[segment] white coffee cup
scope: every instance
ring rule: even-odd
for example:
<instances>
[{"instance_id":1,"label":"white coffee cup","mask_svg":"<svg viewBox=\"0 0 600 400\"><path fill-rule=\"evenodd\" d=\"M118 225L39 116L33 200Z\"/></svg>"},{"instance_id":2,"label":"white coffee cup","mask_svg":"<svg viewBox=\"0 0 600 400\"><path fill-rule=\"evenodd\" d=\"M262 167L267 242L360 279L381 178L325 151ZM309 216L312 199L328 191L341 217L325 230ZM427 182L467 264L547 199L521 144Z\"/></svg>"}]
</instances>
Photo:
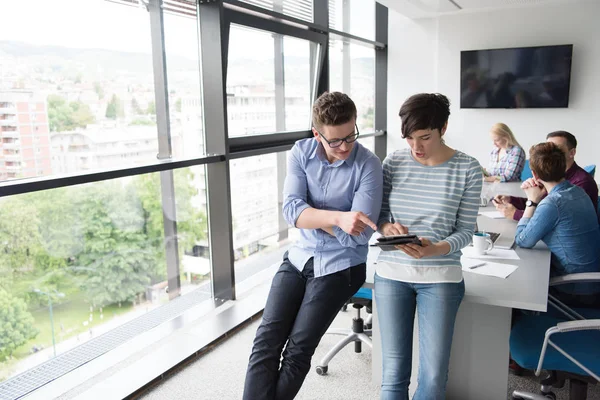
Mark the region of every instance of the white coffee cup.
<instances>
[{"instance_id":1,"label":"white coffee cup","mask_svg":"<svg viewBox=\"0 0 600 400\"><path fill-rule=\"evenodd\" d=\"M494 245L491 239L490 235L484 232L476 232L473 236L473 245L475 252L479 255L485 255L493 249Z\"/></svg>"}]
</instances>

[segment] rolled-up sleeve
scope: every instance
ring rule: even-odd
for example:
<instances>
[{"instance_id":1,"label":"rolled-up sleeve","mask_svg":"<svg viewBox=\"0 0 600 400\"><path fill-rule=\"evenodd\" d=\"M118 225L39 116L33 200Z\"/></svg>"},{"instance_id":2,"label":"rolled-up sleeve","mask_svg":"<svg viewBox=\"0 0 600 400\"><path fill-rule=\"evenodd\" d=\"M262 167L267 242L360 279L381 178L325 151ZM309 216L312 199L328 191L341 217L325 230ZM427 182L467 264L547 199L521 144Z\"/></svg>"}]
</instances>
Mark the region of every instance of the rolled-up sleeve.
<instances>
[{"instance_id":1,"label":"rolled-up sleeve","mask_svg":"<svg viewBox=\"0 0 600 400\"><path fill-rule=\"evenodd\" d=\"M389 199L392 187L392 172L391 159L389 155L384 161L382 166L383 180L383 194L381 208L378 220L376 223L379 229L383 223L393 222L389 203Z\"/></svg>"},{"instance_id":2,"label":"rolled-up sleeve","mask_svg":"<svg viewBox=\"0 0 600 400\"><path fill-rule=\"evenodd\" d=\"M284 184L282 213L285 219L289 224L295 227L297 220L302 212L311 206L307 202L307 198L308 186L305 168L306 157L300 150L296 144L291 150L287 166L287 173Z\"/></svg>"},{"instance_id":3,"label":"rolled-up sleeve","mask_svg":"<svg viewBox=\"0 0 600 400\"><path fill-rule=\"evenodd\" d=\"M444 240L450 244L450 250L448 254L456 252L467 246L471 242L478 211L483 179L481 165L474 159L470 164L467 173L466 185L458 208L456 222L454 231Z\"/></svg>"},{"instance_id":4,"label":"rolled-up sleeve","mask_svg":"<svg viewBox=\"0 0 600 400\"><path fill-rule=\"evenodd\" d=\"M518 246L524 248L532 248L545 236L556 227L559 215L557 206L553 203L547 201L543 201L538 205L534 215L530 218L522 218L518 223L516 232L515 241Z\"/></svg>"},{"instance_id":5,"label":"rolled-up sleeve","mask_svg":"<svg viewBox=\"0 0 600 400\"><path fill-rule=\"evenodd\" d=\"M383 191L383 176L381 163L377 158L371 157L365 162L361 174L359 187L354 194L351 211L357 212L360 211L367 215L370 220L374 222L378 221L382 203ZM345 247L355 248L358 246L367 244L375 230L368 227L360 234L356 236L350 235L337 226L333 226L333 231L340 244Z\"/></svg>"}]
</instances>

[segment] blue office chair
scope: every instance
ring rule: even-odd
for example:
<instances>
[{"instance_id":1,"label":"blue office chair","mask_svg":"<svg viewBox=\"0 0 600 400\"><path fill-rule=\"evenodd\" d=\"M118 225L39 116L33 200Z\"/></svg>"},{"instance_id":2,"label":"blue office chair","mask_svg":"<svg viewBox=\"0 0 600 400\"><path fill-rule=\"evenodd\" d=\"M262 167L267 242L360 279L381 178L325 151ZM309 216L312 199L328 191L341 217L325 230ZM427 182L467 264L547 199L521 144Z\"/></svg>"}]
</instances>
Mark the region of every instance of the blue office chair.
<instances>
[{"instance_id":1,"label":"blue office chair","mask_svg":"<svg viewBox=\"0 0 600 400\"><path fill-rule=\"evenodd\" d=\"M357 313L353 320L352 329L331 329L326 332L330 334L342 335L346 336L334 346L322 359L316 368L317 375L326 375L328 371L328 365L335 355L341 351L347 344L354 343L356 353L362 352L362 342L372 349L372 342L371 338L372 334L372 289L363 287L359 289L355 295L346 304L352 304ZM361 309L366 306L366 310L369 315L366 321L361 318Z\"/></svg>"},{"instance_id":2,"label":"blue office chair","mask_svg":"<svg viewBox=\"0 0 600 400\"><path fill-rule=\"evenodd\" d=\"M584 167L583 169L594 177L595 175L596 166L595 164L591 164Z\"/></svg>"},{"instance_id":3,"label":"blue office chair","mask_svg":"<svg viewBox=\"0 0 600 400\"><path fill-rule=\"evenodd\" d=\"M521 181L524 181L528 179L533 177L533 175L530 168L530 163L528 159L525 160L524 168L522 172L520 177Z\"/></svg>"},{"instance_id":4,"label":"blue office chair","mask_svg":"<svg viewBox=\"0 0 600 400\"><path fill-rule=\"evenodd\" d=\"M570 393L570 400L586 400L588 384L600 383L600 310L592 309L571 309L550 294L548 303L552 308L546 314L521 316L511 330L510 342L511 358L523 368L535 370L535 375L540 376L542 369L548 371L548 376L541 381L541 395L517 391L513 392L513 399L556 399L556 395L551 391L553 387L563 387L566 380L569 379ZM580 273L551 279L550 287L579 282L600 282L600 273Z\"/></svg>"}]
</instances>

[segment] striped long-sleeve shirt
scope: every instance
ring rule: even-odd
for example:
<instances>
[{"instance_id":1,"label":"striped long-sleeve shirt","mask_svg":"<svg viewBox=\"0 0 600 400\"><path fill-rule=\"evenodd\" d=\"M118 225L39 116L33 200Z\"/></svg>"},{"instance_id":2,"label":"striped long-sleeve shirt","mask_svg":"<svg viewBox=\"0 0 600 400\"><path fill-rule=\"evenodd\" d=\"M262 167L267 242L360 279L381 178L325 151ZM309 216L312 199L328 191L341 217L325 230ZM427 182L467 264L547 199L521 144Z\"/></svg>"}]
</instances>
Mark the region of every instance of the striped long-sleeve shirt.
<instances>
[{"instance_id":1,"label":"striped long-sleeve shirt","mask_svg":"<svg viewBox=\"0 0 600 400\"><path fill-rule=\"evenodd\" d=\"M377 274L385 278L416 283L429 283L460 282L462 278L462 270L460 260L461 250L471 242L476 220L482 184L482 170L478 160L457 150L447 162L434 166L425 166L414 160L409 149L396 151L388 156L383 162L384 190L382 206L378 226L386 222L397 222L407 227L410 233L429 239L433 242L446 241L450 246L450 252L443 256L415 259L400 251L384 251L379 254L377 266Z\"/></svg>"}]
</instances>

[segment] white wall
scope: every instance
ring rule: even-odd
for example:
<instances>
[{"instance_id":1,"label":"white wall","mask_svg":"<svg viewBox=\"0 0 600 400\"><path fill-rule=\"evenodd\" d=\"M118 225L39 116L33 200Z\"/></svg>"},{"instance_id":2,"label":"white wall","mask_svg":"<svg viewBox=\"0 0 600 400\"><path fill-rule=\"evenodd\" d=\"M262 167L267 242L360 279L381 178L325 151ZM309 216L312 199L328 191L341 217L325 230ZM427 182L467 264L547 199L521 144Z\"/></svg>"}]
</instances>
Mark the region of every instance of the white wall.
<instances>
[{"instance_id":1,"label":"white wall","mask_svg":"<svg viewBox=\"0 0 600 400\"><path fill-rule=\"evenodd\" d=\"M402 147L406 147L405 140L401 139L401 123L398 114L401 105L410 95L420 92L431 92L436 90L436 75L437 65L436 61L437 35L437 20L411 20L390 9L389 13L388 52L388 120L387 128L388 132L388 153Z\"/></svg>"},{"instance_id":2,"label":"white wall","mask_svg":"<svg viewBox=\"0 0 600 400\"><path fill-rule=\"evenodd\" d=\"M447 141L450 145L478 158L483 165L487 165L489 152L492 146L488 133L491 126L497 122L504 122L510 126L522 146L527 150L532 145L544 140L547 133L561 129L573 133L579 141L577 160L580 165L600 164L600 143L596 126L600 121L600 25L597 21L600 11L600 2L593 1L576 5L549 5L443 16L438 18L400 23L403 19L390 9L389 63L388 128L390 136L389 149L398 148L399 120L397 112L403 98L415 92L438 91L450 97L452 105ZM460 109L459 99L460 51L480 49L546 45L574 44L569 109ZM410 35L400 36L403 30L410 26ZM416 26L432 28L419 31ZM403 54L415 54L419 57L407 57ZM435 66L423 65L433 60Z\"/></svg>"}]
</instances>

